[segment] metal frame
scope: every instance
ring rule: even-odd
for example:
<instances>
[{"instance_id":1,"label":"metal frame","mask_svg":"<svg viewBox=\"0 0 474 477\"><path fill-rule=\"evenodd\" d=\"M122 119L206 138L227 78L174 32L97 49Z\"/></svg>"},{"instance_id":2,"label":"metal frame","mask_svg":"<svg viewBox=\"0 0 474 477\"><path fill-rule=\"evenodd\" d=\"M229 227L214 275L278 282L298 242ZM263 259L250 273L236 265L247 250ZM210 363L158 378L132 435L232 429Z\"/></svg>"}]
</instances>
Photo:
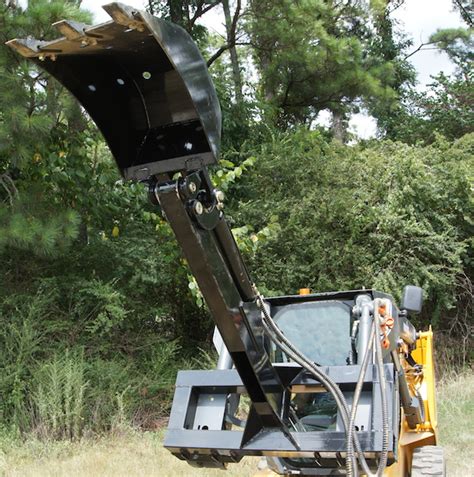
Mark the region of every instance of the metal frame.
<instances>
[{"instance_id":1,"label":"metal frame","mask_svg":"<svg viewBox=\"0 0 474 477\"><path fill-rule=\"evenodd\" d=\"M194 418L200 407L199 396L207 396L217 400L218 397L244 393L245 389L237 371L236 369L226 370L196 371L179 371L176 383L176 389L164 445L177 457L197 464L218 466L230 462L236 462L244 456L258 455L284 458L285 465L288 467L287 458L314 458L317 453L331 469L339 467L345 454L345 433L339 424L336 431L291 432L293 439L299 444L297 449L279 429L265 429L250 440L245 439L245 430L227 430L223 420L218 428L210 424L204 430L195 428ZM370 429L357 432L362 448L367 457L373 460L382 447L380 390L377 384L378 380L376 365L370 365L364 380L364 390L370 397ZM396 457L399 422L398 376L392 363L385 365L385 373L388 385L389 407L391 411L390 433L391 451L391 463ZM333 366L324 368L327 373L340 387L347 398L353 393L360 370L360 366ZM275 368L283 381L292 374L294 377L289 384L290 390L305 387L307 393L321 384L307 375L298 365L290 364L275 364Z\"/></svg>"}]
</instances>

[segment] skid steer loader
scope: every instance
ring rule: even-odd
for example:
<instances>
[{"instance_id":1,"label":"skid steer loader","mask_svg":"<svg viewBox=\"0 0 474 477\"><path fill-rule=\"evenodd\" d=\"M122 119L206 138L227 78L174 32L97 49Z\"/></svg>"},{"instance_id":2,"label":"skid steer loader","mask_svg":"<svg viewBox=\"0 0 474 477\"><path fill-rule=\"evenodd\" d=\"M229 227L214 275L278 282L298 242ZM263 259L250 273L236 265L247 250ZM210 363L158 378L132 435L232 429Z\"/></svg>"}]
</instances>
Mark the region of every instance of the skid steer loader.
<instances>
[{"instance_id":1,"label":"skid steer loader","mask_svg":"<svg viewBox=\"0 0 474 477\"><path fill-rule=\"evenodd\" d=\"M215 338L220 353L217 370L179 372L169 423L164 444L171 453L195 467L225 468L247 456L264 456L271 471L281 475L310 475L445 476L443 452L438 445L432 331L418 332L407 318L421 310L422 290L407 285L399 308L391 296L372 289L309 294L307 290L296 296L263 297L252 282L222 210L224 196L212 184L207 168L218 162L221 131L220 106L205 63L191 37L178 26L117 2L103 6L112 20L94 27L65 20L54 24L62 36L56 40L47 42L31 38L10 40L8 45L56 78L76 97L103 133L123 178L148 184L150 200L160 208L174 232L216 324Z\"/></svg>"}]
</instances>

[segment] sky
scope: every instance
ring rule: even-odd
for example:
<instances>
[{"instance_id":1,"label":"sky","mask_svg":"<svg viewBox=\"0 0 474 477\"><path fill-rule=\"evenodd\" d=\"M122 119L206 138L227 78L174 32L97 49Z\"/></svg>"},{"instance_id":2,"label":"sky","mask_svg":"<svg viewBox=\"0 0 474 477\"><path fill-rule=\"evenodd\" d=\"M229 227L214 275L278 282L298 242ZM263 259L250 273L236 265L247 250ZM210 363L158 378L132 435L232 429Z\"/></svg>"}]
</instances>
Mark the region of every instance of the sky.
<instances>
[{"instance_id":1,"label":"sky","mask_svg":"<svg viewBox=\"0 0 474 477\"><path fill-rule=\"evenodd\" d=\"M431 34L440 28L458 27L463 25L459 14L453 10L451 0L406 0L405 4L396 11L394 16L401 23L401 27L413 38L415 48L422 43L427 41ZM423 89L430 81L430 77L442 71L448 74L453 72L453 66L445 54L433 50L419 51L410 58L418 74L419 89ZM361 137L366 138L374 136L376 129L374 119L362 114L353 115L350 124L351 130ZM82 6L94 14L95 23L108 21L110 18L100 6L111 1L93 0L83 0ZM206 26L220 32L223 32L222 18L219 13L211 11L206 17L205 22ZM123 3L139 8L143 8L147 2L143 0L122 0ZM329 119L328 115L321 114L321 122L325 124Z\"/></svg>"}]
</instances>

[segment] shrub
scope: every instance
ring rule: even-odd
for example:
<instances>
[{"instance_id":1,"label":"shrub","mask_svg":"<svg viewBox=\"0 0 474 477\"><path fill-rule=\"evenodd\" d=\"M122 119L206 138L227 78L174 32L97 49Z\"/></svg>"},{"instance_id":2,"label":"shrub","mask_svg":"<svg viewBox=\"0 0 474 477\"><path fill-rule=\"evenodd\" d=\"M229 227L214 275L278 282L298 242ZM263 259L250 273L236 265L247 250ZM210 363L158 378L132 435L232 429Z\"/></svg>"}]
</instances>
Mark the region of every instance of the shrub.
<instances>
[{"instance_id":1,"label":"shrub","mask_svg":"<svg viewBox=\"0 0 474 477\"><path fill-rule=\"evenodd\" d=\"M328 142L317 132L301 130L286 134L281 134L248 153L256 156L255 168L250 176L233 187L230 214L238 226L248 225L258 230L270 222L279 224L277 232L264 243L250 259L250 268L258 286L269 293L283 294L292 293L304 286L319 291L376 287L399 298L403 286L410 283L422 286L426 294L425 311L418 325L425 325L430 322L440 329L448 329L453 318L453 308L460 299L460 276L472 277L472 250L470 246L472 231L472 197L468 176L473 164L474 135L468 135L453 144L440 138L430 147L409 146L401 143L380 142L364 146L346 146Z\"/></svg>"},{"instance_id":2,"label":"shrub","mask_svg":"<svg viewBox=\"0 0 474 477\"><path fill-rule=\"evenodd\" d=\"M85 374L85 365L82 351L71 352L67 350L63 353L58 353L50 360L40 365L34 374L33 392L31 396L32 418L34 430L43 438L63 438L71 439L80 437L84 429L85 421L85 392L88 386Z\"/></svg>"}]
</instances>

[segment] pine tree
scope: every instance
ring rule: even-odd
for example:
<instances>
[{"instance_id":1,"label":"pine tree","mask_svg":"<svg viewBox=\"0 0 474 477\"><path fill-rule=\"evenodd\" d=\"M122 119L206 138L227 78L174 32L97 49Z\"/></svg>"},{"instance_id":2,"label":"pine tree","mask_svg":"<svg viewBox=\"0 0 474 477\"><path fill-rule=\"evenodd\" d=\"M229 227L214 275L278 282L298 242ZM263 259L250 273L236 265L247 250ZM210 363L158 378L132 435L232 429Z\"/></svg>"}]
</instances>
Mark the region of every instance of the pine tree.
<instances>
[{"instance_id":1,"label":"pine tree","mask_svg":"<svg viewBox=\"0 0 474 477\"><path fill-rule=\"evenodd\" d=\"M391 84L395 71L392 60L382 60L371 52L371 45L377 32L372 26L379 12L379 8L375 9L362 2L340 2L313 0L294 2L287 0L256 0L250 2L250 11L247 29L254 52L255 60L261 76L262 96L266 102L273 106L274 121L284 128L296 123L309 123L316 118L319 112L326 109L332 112L337 120L337 126L343 126L348 114L360 105L376 99L393 100L396 96Z\"/></svg>"},{"instance_id":2,"label":"pine tree","mask_svg":"<svg viewBox=\"0 0 474 477\"><path fill-rule=\"evenodd\" d=\"M65 155L65 146L60 146L61 138L68 138L69 143L82 132L70 130L68 119L74 116L71 111L77 111L77 106L68 108L72 103L59 84L8 48L1 48L0 54L0 252L8 247L25 249L40 253L53 253L77 235L78 213L64 207L60 196L52 197L50 193L56 186L50 183L52 166L48 157L53 153ZM90 20L90 15L80 10L78 1L57 1L38 0L30 2L25 10L15 2L1 2L0 7L0 41L4 43L11 38L32 36L48 39L58 35L51 25L60 19L69 18L85 21Z\"/></svg>"}]
</instances>

